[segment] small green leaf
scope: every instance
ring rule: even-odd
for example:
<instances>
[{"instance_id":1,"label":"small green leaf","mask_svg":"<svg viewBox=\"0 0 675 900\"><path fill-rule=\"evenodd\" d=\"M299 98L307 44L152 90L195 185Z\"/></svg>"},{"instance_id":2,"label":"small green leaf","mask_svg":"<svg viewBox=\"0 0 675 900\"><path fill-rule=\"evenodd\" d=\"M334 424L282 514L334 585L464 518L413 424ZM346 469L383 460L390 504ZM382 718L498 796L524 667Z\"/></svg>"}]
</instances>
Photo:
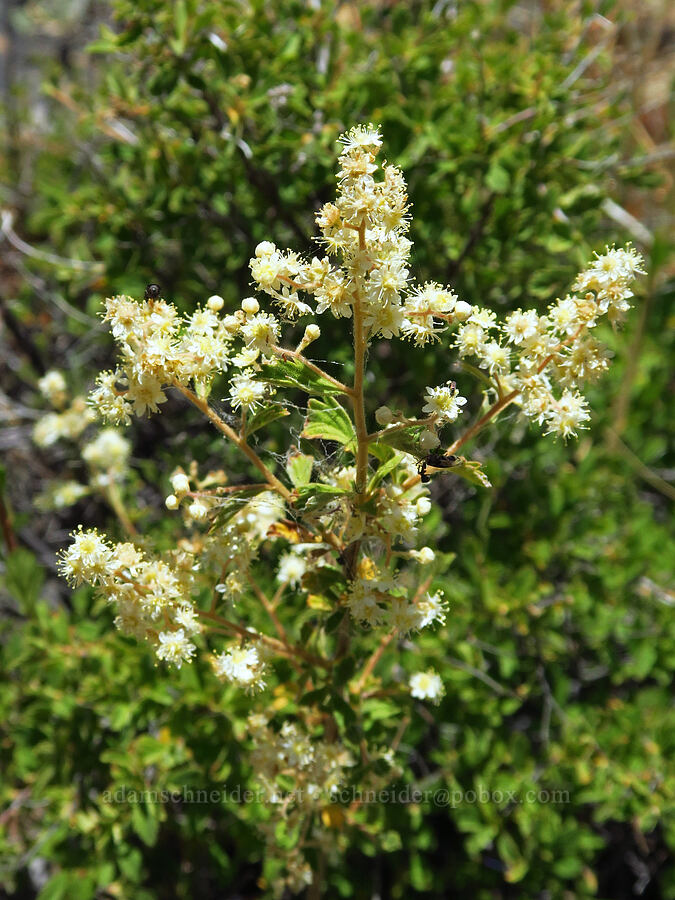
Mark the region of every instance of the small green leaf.
<instances>
[{"instance_id":1,"label":"small green leaf","mask_svg":"<svg viewBox=\"0 0 675 900\"><path fill-rule=\"evenodd\" d=\"M342 698L338 693L331 696L331 702L330 707L333 714L341 720L342 727L344 728L356 722L356 715L354 710L349 703Z\"/></svg>"},{"instance_id":2,"label":"small green leaf","mask_svg":"<svg viewBox=\"0 0 675 900\"><path fill-rule=\"evenodd\" d=\"M313 464L315 459L311 456L305 454L299 453L292 453L289 457L286 464L286 469L291 481L296 488L310 483Z\"/></svg>"},{"instance_id":3,"label":"small green leaf","mask_svg":"<svg viewBox=\"0 0 675 900\"><path fill-rule=\"evenodd\" d=\"M295 507L306 512L312 512L317 510L337 499L347 496L347 492L334 486L317 483L298 485L295 492L297 496L295 503Z\"/></svg>"},{"instance_id":4,"label":"small green leaf","mask_svg":"<svg viewBox=\"0 0 675 900\"><path fill-rule=\"evenodd\" d=\"M326 620L324 624L324 630L329 634L337 630L347 614L343 609L339 609L330 615Z\"/></svg>"},{"instance_id":5,"label":"small green leaf","mask_svg":"<svg viewBox=\"0 0 675 900\"><path fill-rule=\"evenodd\" d=\"M489 488L493 486L482 469L482 464L478 461L472 461L468 460L464 457L459 457L457 463L449 469L442 471L447 471L460 476L471 483L482 487Z\"/></svg>"},{"instance_id":6,"label":"small green leaf","mask_svg":"<svg viewBox=\"0 0 675 900\"><path fill-rule=\"evenodd\" d=\"M147 846L153 846L157 838L159 828L159 824L157 820L152 814L152 807L141 803L134 803L132 806L132 824L135 832Z\"/></svg>"},{"instance_id":7,"label":"small green leaf","mask_svg":"<svg viewBox=\"0 0 675 900\"><path fill-rule=\"evenodd\" d=\"M356 662L355 658L351 656L347 656L339 662L333 670L333 683L336 688L339 688L346 684L353 675L356 667Z\"/></svg>"},{"instance_id":8,"label":"small green leaf","mask_svg":"<svg viewBox=\"0 0 675 900\"><path fill-rule=\"evenodd\" d=\"M282 417L289 415L289 411L280 405L276 404L272 404L264 407L259 410L247 421L245 430L247 435L250 435L274 421Z\"/></svg>"},{"instance_id":9,"label":"small green leaf","mask_svg":"<svg viewBox=\"0 0 675 900\"><path fill-rule=\"evenodd\" d=\"M371 478L368 487L368 492L373 491L378 484L388 475L398 467L403 456L399 453L394 453L392 457L386 462L382 463Z\"/></svg>"},{"instance_id":10,"label":"small green leaf","mask_svg":"<svg viewBox=\"0 0 675 900\"><path fill-rule=\"evenodd\" d=\"M327 380L318 375L301 362L292 358L290 359L278 360L270 364L263 365L254 377L266 383L287 387L295 388L311 394L326 395L343 393L340 389Z\"/></svg>"},{"instance_id":11,"label":"small green leaf","mask_svg":"<svg viewBox=\"0 0 675 900\"><path fill-rule=\"evenodd\" d=\"M327 401L313 399L309 400L309 411L301 437L312 439L322 439L335 441L353 450L356 442L353 424L344 409L334 398Z\"/></svg>"},{"instance_id":12,"label":"small green leaf","mask_svg":"<svg viewBox=\"0 0 675 900\"><path fill-rule=\"evenodd\" d=\"M497 163L493 162L490 167L486 176L485 181L486 186L492 191L496 193L505 193L508 189L511 181L510 176L507 170Z\"/></svg>"},{"instance_id":13,"label":"small green leaf","mask_svg":"<svg viewBox=\"0 0 675 900\"><path fill-rule=\"evenodd\" d=\"M301 706L317 705L322 706L329 695L328 687L322 687L311 691L304 693L300 699Z\"/></svg>"},{"instance_id":14,"label":"small green leaf","mask_svg":"<svg viewBox=\"0 0 675 900\"><path fill-rule=\"evenodd\" d=\"M405 453L413 455L419 459L423 458L426 454L420 449L418 437L421 429L418 425L410 428L393 430L390 434L386 432L380 437L378 443L387 445Z\"/></svg>"}]
</instances>

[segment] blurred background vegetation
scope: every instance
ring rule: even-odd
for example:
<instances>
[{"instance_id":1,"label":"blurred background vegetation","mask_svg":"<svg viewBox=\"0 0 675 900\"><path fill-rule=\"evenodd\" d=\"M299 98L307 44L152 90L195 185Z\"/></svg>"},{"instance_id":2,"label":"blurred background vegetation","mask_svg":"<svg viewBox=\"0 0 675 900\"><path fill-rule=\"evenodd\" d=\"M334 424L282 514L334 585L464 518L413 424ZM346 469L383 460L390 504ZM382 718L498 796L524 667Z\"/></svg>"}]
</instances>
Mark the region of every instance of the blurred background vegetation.
<instances>
[{"instance_id":1,"label":"blurred background vegetation","mask_svg":"<svg viewBox=\"0 0 675 900\"><path fill-rule=\"evenodd\" d=\"M630 239L645 253L649 275L623 333L602 333L616 355L610 374L592 390L593 428L569 446L541 439L511 415L479 442L472 455L484 460L495 489L488 492L442 478L433 481L435 538L440 550L457 555L443 585L452 607L445 658L429 647L448 690L434 715L411 722L401 747L405 783L464 789L569 791L568 804L464 805L450 811L421 804L372 806L374 838L360 834L342 868L330 873L329 897L675 898L675 752L673 586L673 185L669 98L674 68L675 16L665 0L646 2L368 2L225 0L6 0L2 7L0 179L1 566L0 575L0 892L17 899L251 897L263 894L266 874L255 825L261 812L249 804L108 804L100 795L119 786L204 789L250 784L251 774L233 736L246 704L226 693L200 662L169 677L142 648L115 633L109 610L81 589L72 594L55 576L55 553L80 520L120 533L104 501L90 496L72 507L46 511L40 499L53 483L82 476L85 467L73 446L36 450L30 432L43 409L36 381L47 369L62 368L73 390L86 393L96 372L112 364L112 342L96 316L105 295L141 292L147 281L161 282L165 296L187 310L218 292L232 309L250 292L247 260L261 238L312 253L313 212L334 193L335 138L356 121L381 122L389 158L405 168L413 207L414 264L419 277L447 281L465 299L502 310L547 303L564 292L593 250ZM139 530L160 532L167 473L187 457L226 466L218 439L195 433L193 418L172 400L159 416L133 427L135 481L125 486ZM418 351L400 343L373 348L369 400L403 405L450 374L445 349ZM340 361L329 333L315 354Z\"/></svg>"}]
</instances>

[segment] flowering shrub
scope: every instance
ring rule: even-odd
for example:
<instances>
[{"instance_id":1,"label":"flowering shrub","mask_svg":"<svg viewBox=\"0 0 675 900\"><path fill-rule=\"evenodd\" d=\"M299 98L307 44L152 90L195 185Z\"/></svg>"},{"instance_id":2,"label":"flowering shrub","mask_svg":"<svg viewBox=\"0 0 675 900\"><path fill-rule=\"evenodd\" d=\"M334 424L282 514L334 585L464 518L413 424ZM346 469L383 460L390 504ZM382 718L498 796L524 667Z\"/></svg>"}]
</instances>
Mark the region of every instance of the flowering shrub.
<instances>
[{"instance_id":1,"label":"flowering shrub","mask_svg":"<svg viewBox=\"0 0 675 900\"><path fill-rule=\"evenodd\" d=\"M383 140L376 128L358 126L343 137L336 203L325 203L317 217L325 256L308 260L265 241L257 246L249 268L258 289L272 298L274 312L262 311L258 299L248 296L234 315L222 315L224 303L218 295L188 316L149 289L142 303L122 295L107 300L105 317L121 350L118 368L100 375L90 404L111 425L128 425L134 416L158 412L171 388L179 392L245 457L257 480L233 481L222 470L201 475L196 461L173 473L165 507L185 520L185 536L164 553L147 538L115 544L97 531L80 528L59 560L60 571L75 585L90 583L115 607L119 630L151 644L158 659L178 668L192 661L199 648L209 652L215 676L251 695L272 689L276 700L251 698L246 735L257 779L275 815L262 826L281 866L272 887L300 891L341 847L332 836L337 823L367 828L358 802L335 809L330 798L341 786L381 787L397 776L396 751L410 719L375 729L384 696L406 705L415 700L439 701L445 688L435 669L418 671L411 635L446 625L447 605L433 582L450 561L423 544L424 518L432 509L427 485L432 477L460 477L488 489L490 484L480 464L457 452L512 404L547 434L574 437L590 418L582 387L606 370L609 358L591 332L603 315L615 326L629 307L632 281L641 270L641 258L632 248L606 250L579 275L569 295L552 303L545 315L518 309L502 319L434 282L414 286L409 276L409 213L405 181L397 166L377 163ZM418 348L444 340L454 349L466 379L476 378L483 387L483 406L470 425L457 427L468 415L467 400L453 380L427 387L414 416L366 400L368 350L376 340L409 340ZM323 314L336 332L350 320L354 363L343 381L305 354L321 330L314 321L297 333L297 320ZM259 431L290 415L290 393L309 396L299 437L290 430L283 472L259 442ZM107 430L84 450L93 466L116 443ZM36 428L43 442L65 431L55 419ZM63 387L54 375L43 389L62 404ZM386 681L377 672L386 654L397 660ZM222 374L229 374L226 399L213 399L224 392Z\"/></svg>"}]
</instances>

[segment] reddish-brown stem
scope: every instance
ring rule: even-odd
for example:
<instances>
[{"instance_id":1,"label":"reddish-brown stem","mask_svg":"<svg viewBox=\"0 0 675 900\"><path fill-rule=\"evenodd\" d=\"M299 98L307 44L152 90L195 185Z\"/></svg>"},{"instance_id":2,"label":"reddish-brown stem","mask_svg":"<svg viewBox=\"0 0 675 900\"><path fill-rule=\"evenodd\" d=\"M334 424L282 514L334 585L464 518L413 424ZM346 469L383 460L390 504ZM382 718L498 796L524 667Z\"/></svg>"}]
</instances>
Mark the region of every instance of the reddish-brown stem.
<instances>
[{"instance_id":1,"label":"reddish-brown stem","mask_svg":"<svg viewBox=\"0 0 675 900\"><path fill-rule=\"evenodd\" d=\"M0 526L8 552L12 552L17 549L18 543L13 529L8 510L4 502L4 499L0 493Z\"/></svg>"},{"instance_id":2,"label":"reddish-brown stem","mask_svg":"<svg viewBox=\"0 0 675 900\"><path fill-rule=\"evenodd\" d=\"M249 582L254 592L260 601L273 622L279 636L282 641L288 646L289 644L287 635L285 630L275 611L274 607L260 587L255 582L252 578L249 577Z\"/></svg>"},{"instance_id":3,"label":"reddish-brown stem","mask_svg":"<svg viewBox=\"0 0 675 900\"><path fill-rule=\"evenodd\" d=\"M387 648L397 633L397 629L394 629L381 639L379 644L368 660L359 679L353 689L354 694L360 694L368 678L371 674Z\"/></svg>"},{"instance_id":4,"label":"reddish-brown stem","mask_svg":"<svg viewBox=\"0 0 675 900\"><path fill-rule=\"evenodd\" d=\"M174 382L174 386L211 421L214 426L231 440L247 457L251 462L263 475L266 481L272 489L288 500L291 496L291 492L276 477L265 465L260 458L241 436L236 433L208 404L208 403L188 388L178 382Z\"/></svg>"}]
</instances>

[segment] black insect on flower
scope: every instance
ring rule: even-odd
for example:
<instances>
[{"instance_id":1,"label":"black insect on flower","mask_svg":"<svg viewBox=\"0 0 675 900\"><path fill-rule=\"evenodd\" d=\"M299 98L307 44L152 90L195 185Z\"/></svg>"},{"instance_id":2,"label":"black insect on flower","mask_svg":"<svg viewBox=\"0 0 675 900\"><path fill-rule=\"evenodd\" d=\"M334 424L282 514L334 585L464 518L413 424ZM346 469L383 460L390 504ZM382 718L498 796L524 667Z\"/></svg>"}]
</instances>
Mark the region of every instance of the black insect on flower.
<instances>
[{"instance_id":1,"label":"black insect on flower","mask_svg":"<svg viewBox=\"0 0 675 900\"><path fill-rule=\"evenodd\" d=\"M418 467L418 472L421 482L426 484L430 482L430 477L427 473L427 465L436 468L449 468L457 464L458 457L451 455L446 455L430 453L419 462Z\"/></svg>"},{"instance_id":2,"label":"black insect on flower","mask_svg":"<svg viewBox=\"0 0 675 900\"><path fill-rule=\"evenodd\" d=\"M155 283L151 283L146 286L144 294L144 299L147 301L151 301L158 300L161 295L161 286Z\"/></svg>"}]
</instances>

